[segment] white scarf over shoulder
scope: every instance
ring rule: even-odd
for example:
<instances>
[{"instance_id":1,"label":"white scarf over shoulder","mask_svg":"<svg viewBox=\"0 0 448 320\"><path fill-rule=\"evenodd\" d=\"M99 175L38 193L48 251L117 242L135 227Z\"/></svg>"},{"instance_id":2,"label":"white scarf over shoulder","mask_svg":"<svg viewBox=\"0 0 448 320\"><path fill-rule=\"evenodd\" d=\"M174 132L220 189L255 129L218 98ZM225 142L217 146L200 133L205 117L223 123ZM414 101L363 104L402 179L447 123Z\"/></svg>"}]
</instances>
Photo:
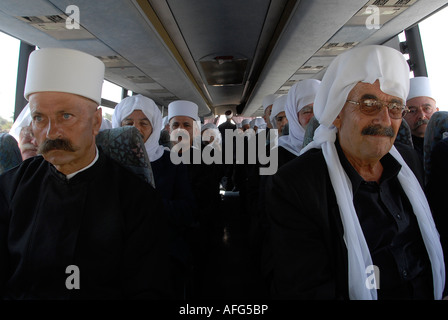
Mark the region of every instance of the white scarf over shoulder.
<instances>
[{"instance_id":1,"label":"white scarf over shoulder","mask_svg":"<svg viewBox=\"0 0 448 320\"><path fill-rule=\"evenodd\" d=\"M302 150L301 154L312 148L321 148L327 165L332 185L335 192L344 230L344 239L347 247L348 259L349 295L351 299L357 299L366 300L377 299L376 289L369 289L366 284L367 276L367 268L373 264L369 250L353 204L353 195L351 183L339 160L335 144L337 130L332 123L341 111L344 105L349 93L358 82L372 83L379 80L381 90L386 94L396 96L406 101L409 90L409 67L402 54L394 49L383 46L370 45L352 49L338 56L330 65L324 76L314 103L314 114L321 125L316 129L313 141ZM434 286L434 299L441 299L445 283L445 270L442 250L439 238L426 197L418 181L395 147L388 152L400 163L402 167L398 175L399 181L413 208L431 264Z\"/></svg>"},{"instance_id":2,"label":"white scarf over shoulder","mask_svg":"<svg viewBox=\"0 0 448 320\"><path fill-rule=\"evenodd\" d=\"M316 79L305 79L293 85L288 92L286 101L285 112L289 125L289 134L279 138L279 146L281 146L298 157L302 148L305 132L305 128L299 123L298 116L298 112L308 105L314 102L315 97L321 81Z\"/></svg>"},{"instance_id":3,"label":"white scarf over shoulder","mask_svg":"<svg viewBox=\"0 0 448 320\"><path fill-rule=\"evenodd\" d=\"M163 155L165 148L159 144L159 142L162 126L162 116L159 109L153 100L144 96L139 94L125 98L120 103L116 105L112 118L112 127L114 128L121 127L121 122L135 110L141 110L146 116L151 123L152 127L152 133L145 143L145 146L150 162L153 162L159 159Z\"/></svg>"}]
</instances>

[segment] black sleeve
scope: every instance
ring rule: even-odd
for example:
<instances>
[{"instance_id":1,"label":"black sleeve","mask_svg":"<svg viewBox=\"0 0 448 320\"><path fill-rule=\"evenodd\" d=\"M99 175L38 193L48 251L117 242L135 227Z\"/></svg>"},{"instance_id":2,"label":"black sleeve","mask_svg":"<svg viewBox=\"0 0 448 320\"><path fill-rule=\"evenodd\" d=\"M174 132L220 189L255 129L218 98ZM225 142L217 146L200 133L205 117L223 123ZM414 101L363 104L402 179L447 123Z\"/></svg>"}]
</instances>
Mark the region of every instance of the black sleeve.
<instances>
[{"instance_id":1,"label":"black sleeve","mask_svg":"<svg viewBox=\"0 0 448 320\"><path fill-rule=\"evenodd\" d=\"M334 266L331 260L331 253L325 239L328 229L326 232L320 217L322 212L326 212L325 195L321 192L322 198L317 200L322 203L321 207L314 205L318 203L309 197L315 189L297 181L292 169L273 176L267 180L266 195L266 209L270 223L268 237L264 250L264 264L263 269L269 283L270 296L274 299L336 299ZM306 189L312 189L312 192L305 192Z\"/></svg>"},{"instance_id":2,"label":"black sleeve","mask_svg":"<svg viewBox=\"0 0 448 320\"><path fill-rule=\"evenodd\" d=\"M9 263L9 255L8 250L7 243L9 220L9 205L5 194L5 190L6 184L4 183L5 177L4 175L0 177L0 296L2 295L3 289L8 277Z\"/></svg>"}]
</instances>

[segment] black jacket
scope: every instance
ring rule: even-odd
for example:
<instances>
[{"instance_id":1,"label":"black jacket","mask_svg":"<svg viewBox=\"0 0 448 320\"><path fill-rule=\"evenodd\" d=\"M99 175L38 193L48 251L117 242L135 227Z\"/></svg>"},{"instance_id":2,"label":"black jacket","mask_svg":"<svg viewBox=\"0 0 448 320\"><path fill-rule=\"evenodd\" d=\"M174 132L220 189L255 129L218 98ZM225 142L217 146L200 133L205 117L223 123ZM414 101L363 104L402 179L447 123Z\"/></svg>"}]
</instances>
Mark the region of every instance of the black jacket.
<instances>
[{"instance_id":1,"label":"black jacket","mask_svg":"<svg viewBox=\"0 0 448 320\"><path fill-rule=\"evenodd\" d=\"M343 238L343 229L336 197L330 179L326 163L321 150L313 149L286 164L273 176L269 179L266 191L267 207L270 223L268 237L264 250L264 272L269 284L269 289L272 297L278 299L349 299L347 250ZM404 145L398 145L397 148L422 184L422 171L414 150Z\"/></svg>"}]
</instances>

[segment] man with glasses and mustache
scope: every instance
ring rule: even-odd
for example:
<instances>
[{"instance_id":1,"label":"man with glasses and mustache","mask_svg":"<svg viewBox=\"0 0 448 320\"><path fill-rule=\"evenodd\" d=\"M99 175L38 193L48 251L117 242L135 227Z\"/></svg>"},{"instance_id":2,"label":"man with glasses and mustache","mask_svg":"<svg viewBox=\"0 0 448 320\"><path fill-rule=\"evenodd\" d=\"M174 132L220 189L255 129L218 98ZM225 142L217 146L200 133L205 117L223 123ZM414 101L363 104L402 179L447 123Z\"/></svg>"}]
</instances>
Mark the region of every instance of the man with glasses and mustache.
<instances>
[{"instance_id":1,"label":"man with glasses and mustache","mask_svg":"<svg viewBox=\"0 0 448 320\"><path fill-rule=\"evenodd\" d=\"M315 133L314 140L303 149L300 156L284 165L272 178L266 189L267 207L270 217L270 231L265 252L265 272L272 298L295 299L340 299L365 300L388 299L440 299L445 296L445 269L442 249L427 200L422 189L422 177L416 152L407 146L394 147L394 141L407 108L404 102L409 92L409 67L402 54L396 50L385 46L370 45L352 49L336 57L325 73L314 102L314 113L320 124Z\"/></svg>"},{"instance_id":2,"label":"man with glasses and mustache","mask_svg":"<svg viewBox=\"0 0 448 320\"><path fill-rule=\"evenodd\" d=\"M38 156L26 160L19 166L0 176L0 298L33 300L40 299L88 299L165 298L171 296L171 278L168 251L168 230L160 200L152 186L127 170L107 156L96 146L95 139L102 122L100 103L105 66L99 59L78 50L52 48L44 48L30 53L25 90L25 97L29 102L32 130L38 146Z\"/></svg>"},{"instance_id":3,"label":"man with glasses and mustache","mask_svg":"<svg viewBox=\"0 0 448 320\"><path fill-rule=\"evenodd\" d=\"M410 78L410 89L406 104L409 110L409 111L404 118L409 125L411 130L413 145L419 156L419 157L423 165L423 153L424 137L427 125L430 119L435 112L439 111L432 93L430 81L428 77L421 76L419 77Z\"/></svg>"}]
</instances>

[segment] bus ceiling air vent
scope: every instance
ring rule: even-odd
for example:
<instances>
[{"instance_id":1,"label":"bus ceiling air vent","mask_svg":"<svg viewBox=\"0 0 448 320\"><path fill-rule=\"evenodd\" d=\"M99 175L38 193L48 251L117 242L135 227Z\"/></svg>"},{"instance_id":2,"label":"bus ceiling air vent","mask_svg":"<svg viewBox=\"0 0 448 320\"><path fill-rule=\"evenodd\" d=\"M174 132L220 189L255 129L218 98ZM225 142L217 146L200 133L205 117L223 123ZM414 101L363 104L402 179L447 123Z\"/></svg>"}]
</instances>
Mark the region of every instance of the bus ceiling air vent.
<instances>
[{"instance_id":1,"label":"bus ceiling air vent","mask_svg":"<svg viewBox=\"0 0 448 320\"><path fill-rule=\"evenodd\" d=\"M382 6L410 6L414 4L417 0L371 0L365 5L367 6L371 5Z\"/></svg>"},{"instance_id":2,"label":"bus ceiling air vent","mask_svg":"<svg viewBox=\"0 0 448 320\"><path fill-rule=\"evenodd\" d=\"M99 59L105 64L106 68L119 68L132 67L133 65L125 59L122 57L118 55L114 55L112 56L95 56Z\"/></svg>"},{"instance_id":3,"label":"bus ceiling air vent","mask_svg":"<svg viewBox=\"0 0 448 320\"><path fill-rule=\"evenodd\" d=\"M344 52L356 46L359 42L328 42L323 46L316 52L315 56L336 56L343 52Z\"/></svg>"},{"instance_id":4,"label":"bus ceiling air vent","mask_svg":"<svg viewBox=\"0 0 448 320\"><path fill-rule=\"evenodd\" d=\"M199 63L208 85L215 86L229 86L242 85L244 80L248 63L248 59L242 56L228 55L212 55L200 59Z\"/></svg>"},{"instance_id":5,"label":"bus ceiling air vent","mask_svg":"<svg viewBox=\"0 0 448 320\"><path fill-rule=\"evenodd\" d=\"M414 4L418 0L371 0L349 20L346 25L363 25L367 26L373 23L379 26L384 25L384 24L400 14Z\"/></svg>"},{"instance_id":6,"label":"bus ceiling air vent","mask_svg":"<svg viewBox=\"0 0 448 320\"><path fill-rule=\"evenodd\" d=\"M74 20L63 13L58 15L42 16L16 16L16 18L37 29L58 40L75 40L96 39L93 35L80 25L78 23L74 24Z\"/></svg>"}]
</instances>

